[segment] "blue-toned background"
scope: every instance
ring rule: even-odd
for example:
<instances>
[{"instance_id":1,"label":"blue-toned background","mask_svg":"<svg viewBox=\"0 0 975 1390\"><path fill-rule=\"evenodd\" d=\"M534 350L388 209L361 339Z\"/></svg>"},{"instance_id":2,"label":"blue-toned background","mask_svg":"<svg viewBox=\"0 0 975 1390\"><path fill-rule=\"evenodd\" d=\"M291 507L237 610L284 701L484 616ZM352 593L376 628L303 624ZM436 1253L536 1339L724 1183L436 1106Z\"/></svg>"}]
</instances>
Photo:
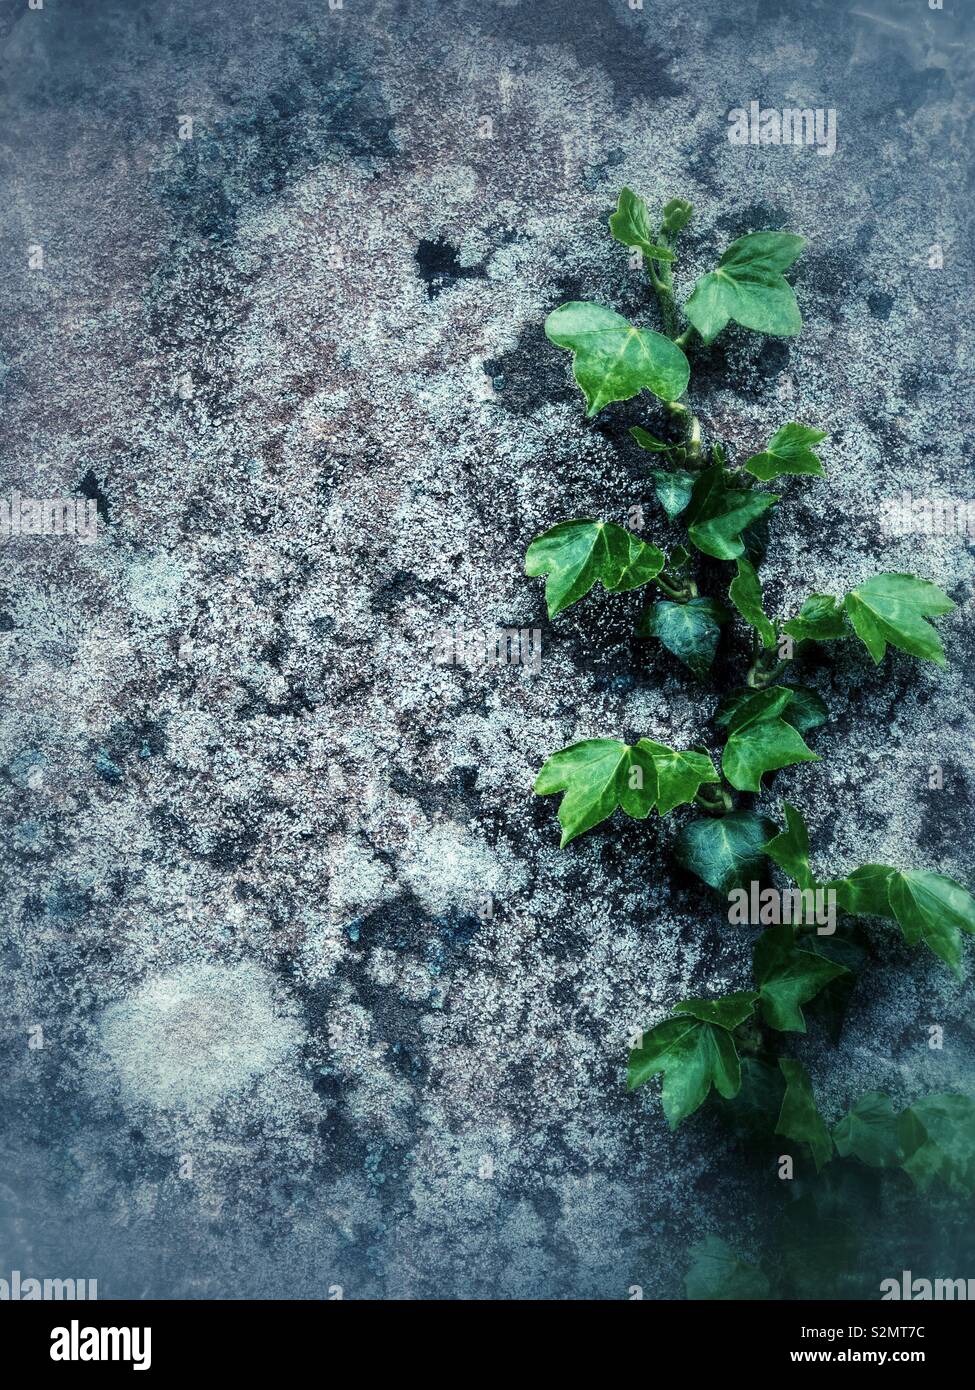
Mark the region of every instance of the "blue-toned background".
<instances>
[{"instance_id":1,"label":"blue-toned background","mask_svg":"<svg viewBox=\"0 0 975 1390\"><path fill-rule=\"evenodd\" d=\"M104 529L98 544L25 536L0 547L4 827L0 1273L98 1278L100 1296L401 1297L676 1297L693 1241L759 1227L773 1173L752 1169L708 1112L669 1135L653 1085L628 1098L622 1086L628 1035L685 996L743 987L751 934L727 924L723 903L674 873L669 849L680 820L609 823L560 854L554 804L530 794L542 758L576 737L648 734L683 747L706 738L716 695L744 670L734 642L703 692L671 658L632 641L641 596L594 596L550 624L522 556L534 534L573 514L625 520L641 502L654 535L669 540L627 425L663 426L650 397L608 409L593 425L541 323L552 306L582 296L653 323L648 286L604 227L624 181L655 205L681 194L698 208L676 271L681 295L731 239L752 229L789 227L810 239L793 276L806 327L797 341L730 332L694 356L692 388L707 430L752 453L788 418L824 428L828 482L788 484L764 576L771 607L786 614L812 589L840 593L877 569L911 569L945 586L960 607L940 624L951 661L945 672L892 653L879 671L851 643L806 672L834 714L815 744L824 761L779 773L762 802L776 816L783 794L805 810L823 875L873 859L970 877L973 770L971 547L962 536L883 536L880 506L901 493L972 498L971 36L960 1L797 1L503 0L233 0L197 5L169 0L2 0L2 493L95 499ZM872 959L837 1047L817 1028L799 1047L829 1118L875 1087L899 1101L972 1081L972 990L877 926ZM431 634L498 623L541 628L542 670L451 670L430 661ZM727 111L749 103L836 108L837 152L729 144Z\"/></svg>"}]
</instances>

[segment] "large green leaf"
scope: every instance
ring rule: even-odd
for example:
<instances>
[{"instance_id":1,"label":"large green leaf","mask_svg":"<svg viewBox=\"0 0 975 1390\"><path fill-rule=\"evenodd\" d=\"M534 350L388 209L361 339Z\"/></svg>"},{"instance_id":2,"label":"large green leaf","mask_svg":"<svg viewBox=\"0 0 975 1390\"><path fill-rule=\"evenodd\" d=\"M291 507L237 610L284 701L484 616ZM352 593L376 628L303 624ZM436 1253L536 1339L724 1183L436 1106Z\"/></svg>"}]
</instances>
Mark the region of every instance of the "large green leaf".
<instances>
[{"instance_id":1,"label":"large green leaf","mask_svg":"<svg viewBox=\"0 0 975 1390\"><path fill-rule=\"evenodd\" d=\"M731 486L726 474L719 463L705 470L697 480L685 517L690 540L700 552L722 560L732 560L745 553L745 544L741 533L779 500L779 495Z\"/></svg>"},{"instance_id":2,"label":"large green leaf","mask_svg":"<svg viewBox=\"0 0 975 1390\"><path fill-rule=\"evenodd\" d=\"M956 606L936 585L907 574L887 573L872 577L848 593L843 604L854 629L877 664L883 659L888 643L914 656L944 665L945 658L940 636L925 619L949 612Z\"/></svg>"},{"instance_id":3,"label":"large green leaf","mask_svg":"<svg viewBox=\"0 0 975 1390\"><path fill-rule=\"evenodd\" d=\"M645 201L625 185L620 191L617 209L609 218L609 227L614 239L625 245L639 248L648 260L672 262L675 258L671 251L657 243Z\"/></svg>"},{"instance_id":4,"label":"large green leaf","mask_svg":"<svg viewBox=\"0 0 975 1390\"><path fill-rule=\"evenodd\" d=\"M656 776L655 800L659 815L664 815L678 806L692 802L703 784L720 782L720 778L708 754L701 750L679 751L644 737L637 745L642 752L649 752Z\"/></svg>"},{"instance_id":5,"label":"large green leaf","mask_svg":"<svg viewBox=\"0 0 975 1390\"><path fill-rule=\"evenodd\" d=\"M800 762L820 760L807 746L798 731L780 716L791 698L791 691L786 687L772 687L757 693L739 706L730 721L728 738L722 758L722 771L729 782L738 790L760 792L764 773Z\"/></svg>"},{"instance_id":6,"label":"large green leaf","mask_svg":"<svg viewBox=\"0 0 975 1390\"><path fill-rule=\"evenodd\" d=\"M783 623L783 631L798 641L810 639L820 641L841 639L851 635L843 609L832 595L812 594L805 599L798 615Z\"/></svg>"},{"instance_id":7,"label":"large green leaf","mask_svg":"<svg viewBox=\"0 0 975 1390\"><path fill-rule=\"evenodd\" d=\"M720 781L709 756L700 750L678 751L646 738L631 746L611 738L580 741L558 752L547 760L536 779L534 791L540 795L565 792L557 814L563 829L561 847L607 818L618 808L634 819L644 819L655 805L662 816L679 805L693 801L702 784Z\"/></svg>"},{"instance_id":8,"label":"large green leaf","mask_svg":"<svg viewBox=\"0 0 975 1390\"><path fill-rule=\"evenodd\" d=\"M662 1021L643 1035L641 1046L630 1053L628 1072L628 1089L634 1090L659 1072L664 1072L662 1100L665 1115L672 1131L704 1102L713 1084L722 1096L729 1099L736 1094L740 1085L739 1059L731 1033L723 1027L709 1024L686 1014Z\"/></svg>"},{"instance_id":9,"label":"large green leaf","mask_svg":"<svg viewBox=\"0 0 975 1390\"><path fill-rule=\"evenodd\" d=\"M715 270L699 279L685 307L686 316L707 343L711 343L731 319L751 330L777 336L793 336L801 331L801 317L793 290L782 274L800 254L805 243L802 237L780 232L758 232L741 237L728 247Z\"/></svg>"},{"instance_id":10,"label":"large green leaf","mask_svg":"<svg viewBox=\"0 0 975 1390\"><path fill-rule=\"evenodd\" d=\"M904 1142L904 1126L889 1097L884 1092L872 1091L863 1095L833 1129L833 1138L840 1157L854 1157L870 1167L883 1168L901 1166L907 1155Z\"/></svg>"},{"instance_id":11,"label":"large green leaf","mask_svg":"<svg viewBox=\"0 0 975 1390\"><path fill-rule=\"evenodd\" d=\"M652 581L664 566L665 557L662 551L614 523L582 519L560 523L532 541L526 555L525 572L532 577L547 575L546 600L549 617L553 617L589 592L597 580L610 592L629 591Z\"/></svg>"},{"instance_id":12,"label":"large green leaf","mask_svg":"<svg viewBox=\"0 0 975 1390\"><path fill-rule=\"evenodd\" d=\"M769 1281L759 1267L740 1258L732 1248L716 1236L710 1235L691 1249L691 1265L685 1277L686 1296L689 1300L758 1301L768 1299L770 1290Z\"/></svg>"},{"instance_id":13,"label":"large green leaf","mask_svg":"<svg viewBox=\"0 0 975 1390\"><path fill-rule=\"evenodd\" d=\"M775 1132L810 1146L817 1173L830 1160L833 1150L833 1142L830 1133L816 1104L807 1072L800 1062L788 1058L779 1058L779 1065L786 1082L786 1089Z\"/></svg>"},{"instance_id":14,"label":"large green leaf","mask_svg":"<svg viewBox=\"0 0 975 1390\"><path fill-rule=\"evenodd\" d=\"M776 635L774 625L764 611L762 589L756 569L747 558L740 556L737 560L737 576L731 583L729 589L729 598L742 616L758 633L764 647L769 650L776 645Z\"/></svg>"},{"instance_id":15,"label":"large green leaf","mask_svg":"<svg viewBox=\"0 0 975 1390\"><path fill-rule=\"evenodd\" d=\"M680 864L719 892L726 893L733 888L747 888L751 881L760 877L764 867L764 847L776 827L769 819L752 811L735 811L723 816L692 821L683 827L675 842L675 854Z\"/></svg>"},{"instance_id":16,"label":"large green leaf","mask_svg":"<svg viewBox=\"0 0 975 1390\"><path fill-rule=\"evenodd\" d=\"M802 890L816 887L810 864L810 848L807 828L800 812L788 803L782 803L786 821L786 828L767 843L765 852Z\"/></svg>"},{"instance_id":17,"label":"large green leaf","mask_svg":"<svg viewBox=\"0 0 975 1390\"><path fill-rule=\"evenodd\" d=\"M687 388L690 371L688 361L681 349L670 339L655 331L635 327L613 310L592 303L570 302L554 310L546 320L545 331L551 342L574 353L573 370L575 378L586 398L590 418L610 402L630 399L645 388L663 400L677 400Z\"/></svg>"},{"instance_id":18,"label":"large green leaf","mask_svg":"<svg viewBox=\"0 0 975 1390\"><path fill-rule=\"evenodd\" d=\"M946 876L928 871L904 871L892 870L887 885L890 907L908 942L914 944L921 939L957 973L961 974L962 933L975 933L975 900L967 890Z\"/></svg>"},{"instance_id":19,"label":"large green leaf","mask_svg":"<svg viewBox=\"0 0 975 1390\"><path fill-rule=\"evenodd\" d=\"M913 1104L908 1113L919 1129L917 1146L902 1165L921 1190L925 1190L936 1180L943 1182L953 1191L967 1197L975 1196L975 1102L970 1097L957 1094L943 1094L925 1097Z\"/></svg>"},{"instance_id":20,"label":"large green leaf","mask_svg":"<svg viewBox=\"0 0 975 1390\"><path fill-rule=\"evenodd\" d=\"M759 1010L768 1026L783 1031L806 1032L806 1027L801 1005L811 1000L836 977L847 973L843 967L817 954L799 948L792 925L782 925L769 928L755 943L753 955L753 973L759 989Z\"/></svg>"},{"instance_id":21,"label":"large green leaf","mask_svg":"<svg viewBox=\"0 0 975 1390\"><path fill-rule=\"evenodd\" d=\"M655 803L657 791L656 773L650 751L641 742L632 746L613 739L592 739L575 743L552 755L539 772L534 789L539 796L565 792L557 815L563 828L561 847L607 818L618 808L634 819L645 819Z\"/></svg>"},{"instance_id":22,"label":"large green leaf","mask_svg":"<svg viewBox=\"0 0 975 1390\"><path fill-rule=\"evenodd\" d=\"M719 600L700 595L683 603L661 600L655 603L641 615L638 631L641 635L656 638L699 678L703 678L712 665L719 641L721 625L729 619L728 611Z\"/></svg>"},{"instance_id":23,"label":"large green leaf","mask_svg":"<svg viewBox=\"0 0 975 1390\"><path fill-rule=\"evenodd\" d=\"M754 1006L759 994L754 991L740 991L714 999L689 999L681 1001L673 1007L676 1014L688 1014L701 1021L725 1028L732 1031L754 1012Z\"/></svg>"},{"instance_id":24,"label":"large green leaf","mask_svg":"<svg viewBox=\"0 0 975 1390\"><path fill-rule=\"evenodd\" d=\"M764 451L748 459L744 465L745 470L762 481L768 481L782 475L810 475L823 476L824 472L820 460L811 448L826 438L826 433L792 422L780 428L766 447Z\"/></svg>"}]
</instances>

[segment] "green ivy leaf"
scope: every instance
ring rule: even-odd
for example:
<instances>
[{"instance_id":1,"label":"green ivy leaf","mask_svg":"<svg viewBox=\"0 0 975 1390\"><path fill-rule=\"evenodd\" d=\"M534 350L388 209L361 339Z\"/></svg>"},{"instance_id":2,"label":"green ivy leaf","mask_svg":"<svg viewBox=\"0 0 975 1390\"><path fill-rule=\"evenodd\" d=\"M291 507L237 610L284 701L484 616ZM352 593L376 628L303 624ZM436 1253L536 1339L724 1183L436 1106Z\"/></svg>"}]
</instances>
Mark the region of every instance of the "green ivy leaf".
<instances>
[{"instance_id":1,"label":"green ivy leaf","mask_svg":"<svg viewBox=\"0 0 975 1390\"><path fill-rule=\"evenodd\" d=\"M768 1280L759 1267L740 1258L732 1248L716 1236L711 1235L693 1247L691 1253L692 1263L685 1277L686 1296L689 1300L760 1301L769 1298L770 1288Z\"/></svg>"},{"instance_id":2,"label":"green ivy leaf","mask_svg":"<svg viewBox=\"0 0 975 1390\"><path fill-rule=\"evenodd\" d=\"M644 200L625 185L620 191L617 210L609 217L609 228L614 239L627 246L640 248L647 260L672 261L676 258L671 251L656 244L647 206Z\"/></svg>"},{"instance_id":3,"label":"green ivy leaf","mask_svg":"<svg viewBox=\"0 0 975 1390\"><path fill-rule=\"evenodd\" d=\"M737 1096L725 1106L727 1117L736 1131L754 1140L765 1142L772 1133L780 1112L786 1084L778 1067L752 1056L742 1056L741 1061L741 1086Z\"/></svg>"},{"instance_id":4,"label":"green ivy leaf","mask_svg":"<svg viewBox=\"0 0 975 1390\"><path fill-rule=\"evenodd\" d=\"M741 532L779 500L778 495L729 486L727 476L720 465L714 465L702 473L695 484L685 520L690 540L700 552L722 560L735 559L746 551Z\"/></svg>"},{"instance_id":5,"label":"green ivy leaf","mask_svg":"<svg viewBox=\"0 0 975 1390\"><path fill-rule=\"evenodd\" d=\"M842 933L821 936L817 933L809 933L807 949L844 967L846 972L829 982L811 1004L810 1009L821 1018L832 1041L838 1043L856 982L856 977L867 957L867 951L849 928Z\"/></svg>"},{"instance_id":6,"label":"green ivy leaf","mask_svg":"<svg viewBox=\"0 0 975 1390\"><path fill-rule=\"evenodd\" d=\"M783 625L783 630L797 641L810 640L823 641L846 638L851 635L843 610L833 595L813 594L805 598L799 613Z\"/></svg>"},{"instance_id":7,"label":"green ivy leaf","mask_svg":"<svg viewBox=\"0 0 975 1390\"><path fill-rule=\"evenodd\" d=\"M658 439L640 426L632 426L629 431L630 435L642 449L651 452L669 452L671 446Z\"/></svg>"},{"instance_id":8,"label":"green ivy leaf","mask_svg":"<svg viewBox=\"0 0 975 1390\"><path fill-rule=\"evenodd\" d=\"M821 760L806 745L798 731L780 716L791 698L791 691L786 687L772 687L754 695L739 706L730 720L728 738L722 758L722 772L736 790L759 792L762 786L762 777L767 772L800 762Z\"/></svg>"},{"instance_id":9,"label":"green ivy leaf","mask_svg":"<svg viewBox=\"0 0 975 1390\"><path fill-rule=\"evenodd\" d=\"M812 999L836 977L847 973L844 967L812 952L803 950L796 945L794 929L790 924L768 928L755 943L753 954L753 973L759 989L759 1010L766 1023L777 1030L805 1033L807 1027L800 1006Z\"/></svg>"},{"instance_id":10,"label":"green ivy leaf","mask_svg":"<svg viewBox=\"0 0 975 1390\"><path fill-rule=\"evenodd\" d=\"M729 618L728 610L717 600L703 595L683 603L662 600L655 603L642 614L637 631L643 636L656 638L699 678L703 679L713 662L720 635L720 628Z\"/></svg>"},{"instance_id":11,"label":"green ivy leaf","mask_svg":"<svg viewBox=\"0 0 975 1390\"><path fill-rule=\"evenodd\" d=\"M732 1031L754 1012L754 1005L759 996L756 991L740 991L715 999L691 999L680 1001L674 1008L673 1012L677 1014L688 1014L703 1022L709 1023Z\"/></svg>"},{"instance_id":12,"label":"green ivy leaf","mask_svg":"<svg viewBox=\"0 0 975 1390\"><path fill-rule=\"evenodd\" d=\"M953 1191L967 1197L975 1196L975 1101L961 1094L942 1094L925 1097L913 1104L908 1112L918 1129L916 1136L918 1144L902 1166L921 1190L925 1190L936 1180L942 1181Z\"/></svg>"},{"instance_id":13,"label":"green ivy leaf","mask_svg":"<svg viewBox=\"0 0 975 1390\"><path fill-rule=\"evenodd\" d=\"M836 892L838 906L845 912L855 916L865 915L892 918L893 914L888 895L888 885L893 870L887 866L876 864L867 864L857 869L845 878L831 881L824 886Z\"/></svg>"},{"instance_id":14,"label":"green ivy leaf","mask_svg":"<svg viewBox=\"0 0 975 1390\"><path fill-rule=\"evenodd\" d=\"M675 198L665 205L662 216L662 229L665 235L676 235L689 223L693 215L693 209L691 203L681 198Z\"/></svg>"},{"instance_id":15,"label":"green ivy leaf","mask_svg":"<svg viewBox=\"0 0 975 1390\"><path fill-rule=\"evenodd\" d=\"M792 336L800 333L802 322L794 292L782 274L796 259L804 247L804 238L783 232L758 232L739 238L723 253L716 270L699 279L685 307L686 316L707 343L711 343L731 319L751 330L775 336Z\"/></svg>"},{"instance_id":16,"label":"green ivy leaf","mask_svg":"<svg viewBox=\"0 0 975 1390\"><path fill-rule=\"evenodd\" d=\"M840 1157L853 1157L870 1167L885 1168L900 1166L907 1156L904 1143L904 1126L889 1097L884 1092L872 1091L863 1095L833 1129L833 1138Z\"/></svg>"},{"instance_id":17,"label":"green ivy leaf","mask_svg":"<svg viewBox=\"0 0 975 1390\"><path fill-rule=\"evenodd\" d=\"M656 777L655 800L659 815L663 816L678 806L692 802L703 784L720 782L720 778L708 754L701 750L678 751L644 737L637 746L651 756Z\"/></svg>"},{"instance_id":18,"label":"green ivy leaf","mask_svg":"<svg viewBox=\"0 0 975 1390\"><path fill-rule=\"evenodd\" d=\"M825 433L793 422L780 428L766 447L764 451L749 458L744 465L745 470L762 481L769 481L781 475L808 475L825 476L821 462L810 446L818 444L827 437Z\"/></svg>"},{"instance_id":19,"label":"green ivy leaf","mask_svg":"<svg viewBox=\"0 0 975 1390\"><path fill-rule=\"evenodd\" d=\"M739 1059L731 1033L727 1029L707 1023L686 1015L665 1019L643 1035L642 1046L630 1053L627 1087L632 1091L660 1072L664 1073L662 1105L672 1131L704 1102L713 1084L722 1096L729 1099L736 1094L740 1085Z\"/></svg>"},{"instance_id":20,"label":"green ivy leaf","mask_svg":"<svg viewBox=\"0 0 975 1390\"><path fill-rule=\"evenodd\" d=\"M925 619L949 612L956 606L936 585L907 574L887 573L872 577L848 593L844 601L844 606L854 630L864 643L875 663L879 664L885 655L887 642L911 655L945 666L945 658L940 636Z\"/></svg>"},{"instance_id":21,"label":"green ivy leaf","mask_svg":"<svg viewBox=\"0 0 975 1390\"><path fill-rule=\"evenodd\" d=\"M651 753L642 740L633 747L613 739L592 739L575 743L550 756L539 773L533 790L540 796L565 792L559 807L558 818L563 829L560 846L564 848L573 839L606 819L618 808L634 819L645 819L656 801L657 778Z\"/></svg>"},{"instance_id":22,"label":"green ivy leaf","mask_svg":"<svg viewBox=\"0 0 975 1390\"><path fill-rule=\"evenodd\" d=\"M545 332L551 342L574 353L573 373L587 400L589 418L610 402L630 399L645 388L665 401L676 400L686 389L691 371L683 351L669 338L652 330L636 328L613 310L592 303L570 302L555 309L546 319Z\"/></svg>"},{"instance_id":23,"label":"green ivy leaf","mask_svg":"<svg viewBox=\"0 0 975 1390\"><path fill-rule=\"evenodd\" d=\"M762 589L757 571L747 558L739 557L737 561L737 576L731 583L729 589L729 598L741 615L758 633L765 648L770 649L776 646L776 635L774 626L764 611Z\"/></svg>"},{"instance_id":24,"label":"green ivy leaf","mask_svg":"<svg viewBox=\"0 0 975 1390\"><path fill-rule=\"evenodd\" d=\"M817 1107L806 1069L795 1059L779 1058L779 1065L786 1082L786 1089L775 1132L795 1141L809 1144L817 1172L831 1159L833 1150L833 1142L829 1131Z\"/></svg>"},{"instance_id":25,"label":"green ivy leaf","mask_svg":"<svg viewBox=\"0 0 975 1390\"><path fill-rule=\"evenodd\" d=\"M796 808L787 803L783 805L787 828L771 839L765 847L765 853L802 889L813 889L815 884L810 865L810 848L807 828L803 818Z\"/></svg>"},{"instance_id":26,"label":"green ivy leaf","mask_svg":"<svg viewBox=\"0 0 975 1390\"><path fill-rule=\"evenodd\" d=\"M790 699L781 712L781 718L798 730L801 735L822 726L828 720L828 709L816 692L805 686L770 686L766 690L788 690ZM714 715L714 722L720 727L728 727L738 710L757 693L753 688L743 687L723 698Z\"/></svg>"},{"instance_id":27,"label":"green ivy leaf","mask_svg":"<svg viewBox=\"0 0 975 1390\"><path fill-rule=\"evenodd\" d=\"M611 522L582 519L559 523L531 542L526 555L525 573L531 577L547 575L546 600L549 617L552 618L588 593L598 580L609 592L629 591L652 581L664 566L665 556L658 548L641 540L631 532Z\"/></svg>"},{"instance_id":28,"label":"green ivy leaf","mask_svg":"<svg viewBox=\"0 0 975 1390\"><path fill-rule=\"evenodd\" d=\"M734 888L747 888L751 881L760 876L764 867L764 847L775 827L773 822L753 811L735 811L721 817L691 821L682 828L675 843L675 856L682 866L722 894Z\"/></svg>"},{"instance_id":29,"label":"green ivy leaf","mask_svg":"<svg viewBox=\"0 0 975 1390\"><path fill-rule=\"evenodd\" d=\"M655 495L663 507L669 519L673 519L686 509L690 501L695 481L694 475L685 470L652 470L650 475L653 480Z\"/></svg>"},{"instance_id":30,"label":"green ivy leaf","mask_svg":"<svg viewBox=\"0 0 975 1390\"><path fill-rule=\"evenodd\" d=\"M962 933L975 933L975 900L967 890L946 876L928 871L905 871L891 870L887 886L890 907L907 941L914 945L921 939L960 976L961 973Z\"/></svg>"}]
</instances>

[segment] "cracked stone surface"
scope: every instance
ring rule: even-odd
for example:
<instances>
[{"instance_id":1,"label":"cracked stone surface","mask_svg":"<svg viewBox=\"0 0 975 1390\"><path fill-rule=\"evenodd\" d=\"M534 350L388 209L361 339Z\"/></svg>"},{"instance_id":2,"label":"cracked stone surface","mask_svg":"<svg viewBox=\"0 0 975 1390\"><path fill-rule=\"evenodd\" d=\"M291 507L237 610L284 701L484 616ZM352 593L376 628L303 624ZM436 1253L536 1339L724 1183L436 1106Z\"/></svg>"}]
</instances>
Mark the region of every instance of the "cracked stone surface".
<instances>
[{"instance_id":1,"label":"cracked stone surface","mask_svg":"<svg viewBox=\"0 0 975 1390\"><path fill-rule=\"evenodd\" d=\"M913 570L943 586L959 606L938 624L951 660L944 672L894 653L876 670L853 642L824 652L804 673L832 710L814 745L823 761L779 772L760 802L775 817L784 795L803 809L824 875L876 860L972 878L972 547L964 535L884 536L880 507L901 492L975 499L972 421L971 32L957 6L645 0L402 0L225 0L209 5L91 0L2 7L2 496L85 498L98 506L98 542L23 535L0 546L4 859L1 1270L98 1278L101 1296L273 1296L567 1298L677 1297L692 1242L749 1226L767 1188L709 1112L669 1134L654 1086L624 1093L627 1037L684 998L746 985L750 937L670 859L682 813L641 824L614 819L560 853L554 802L530 791L545 754L581 736L648 736L679 746L711 741L710 713L744 669L745 633L732 632L704 686L632 634L642 596L594 594L549 624L539 582L521 573L527 542L557 520L594 514L623 523L642 504L653 539L674 544L627 427L667 428L652 397L608 407L593 423L541 323L563 299L593 298L652 325L652 296L604 225L624 181L656 205L677 194L696 204L676 274L683 293L729 240L753 229L789 227L810 239L793 275L805 331L787 342L731 330L692 357L692 392L706 430L743 458L793 417L826 430L827 482L787 481L763 575L770 608L785 615L811 590L840 593L876 570ZM972 989L874 924L872 957L838 1047L816 1028L799 1045L831 1119L864 1090L887 1089L900 1104L926 1091L972 1086ZM750 101L837 109L837 152L729 144L727 111ZM540 628L541 670L437 665L435 636L452 626ZM944 1050L927 1048L929 1024L945 1027Z\"/></svg>"}]
</instances>

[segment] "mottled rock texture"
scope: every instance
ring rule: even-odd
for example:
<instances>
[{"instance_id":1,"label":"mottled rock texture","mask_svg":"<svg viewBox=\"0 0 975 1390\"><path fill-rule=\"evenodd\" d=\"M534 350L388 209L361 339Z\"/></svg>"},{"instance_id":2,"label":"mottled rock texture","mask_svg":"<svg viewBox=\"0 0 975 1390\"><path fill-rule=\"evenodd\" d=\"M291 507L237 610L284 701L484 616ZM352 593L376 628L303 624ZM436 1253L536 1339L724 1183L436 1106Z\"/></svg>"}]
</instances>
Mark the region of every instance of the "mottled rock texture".
<instances>
[{"instance_id":1,"label":"mottled rock texture","mask_svg":"<svg viewBox=\"0 0 975 1390\"><path fill-rule=\"evenodd\" d=\"M975 498L972 408L971 38L956 4L823 2L556 0L221 0L47 0L42 11L3 0L2 493L95 499L101 538L25 537L2 545L4 873L0 1271L97 1277L103 1296L272 1296L568 1298L678 1297L689 1244L748 1225L774 1175L754 1173L709 1113L668 1134L653 1085L630 1097L622 1089L628 1035L682 997L744 985L751 937L671 861L680 815L643 824L613 820L560 854L554 803L530 792L544 754L580 736L646 734L681 746L707 739L718 692L741 678L745 634L732 634L705 686L631 635L642 597L595 595L550 623L522 555L536 532L576 513L622 521L642 502L653 537L672 543L627 426L666 427L651 397L611 407L587 424L564 357L543 339L544 314L565 298L594 298L653 324L649 289L604 225L624 181L656 204L680 194L697 205L676 274L682 293L734 236L765 227L802 231L810 243L793 276L806 325L799 340L767 340L733 328L691 358L701 419L741 458L793 417L827 430L827 482L788 482L763 573L771 607L785 614L811 589L839 592L878 569L912 569L946 587L959 608L939 623L951 661L945 672L892 653L878 670L852 642L806 670L833 713L814 744L824 760L778 774L761 802L774 817L785 794L805 810L820 871L840 873L867 859L936 868L971 881L973 561L964 536L883 536L879 508L898 493ZM972 993L927 953L909 951L881 927L839 1046L814 1029L800 1047L828 1116L875 1086L903 1100L973 1080ZM837 151L730 145L727 112L750 101L837 109ZM463 670L434 664L430 638L445 625L540 627L542 669ZM927 1048L928 1024L944 1025L944 1050ZM944 766L944 790L928 790L930 764Z\"/></svg>"}]
</instances>

